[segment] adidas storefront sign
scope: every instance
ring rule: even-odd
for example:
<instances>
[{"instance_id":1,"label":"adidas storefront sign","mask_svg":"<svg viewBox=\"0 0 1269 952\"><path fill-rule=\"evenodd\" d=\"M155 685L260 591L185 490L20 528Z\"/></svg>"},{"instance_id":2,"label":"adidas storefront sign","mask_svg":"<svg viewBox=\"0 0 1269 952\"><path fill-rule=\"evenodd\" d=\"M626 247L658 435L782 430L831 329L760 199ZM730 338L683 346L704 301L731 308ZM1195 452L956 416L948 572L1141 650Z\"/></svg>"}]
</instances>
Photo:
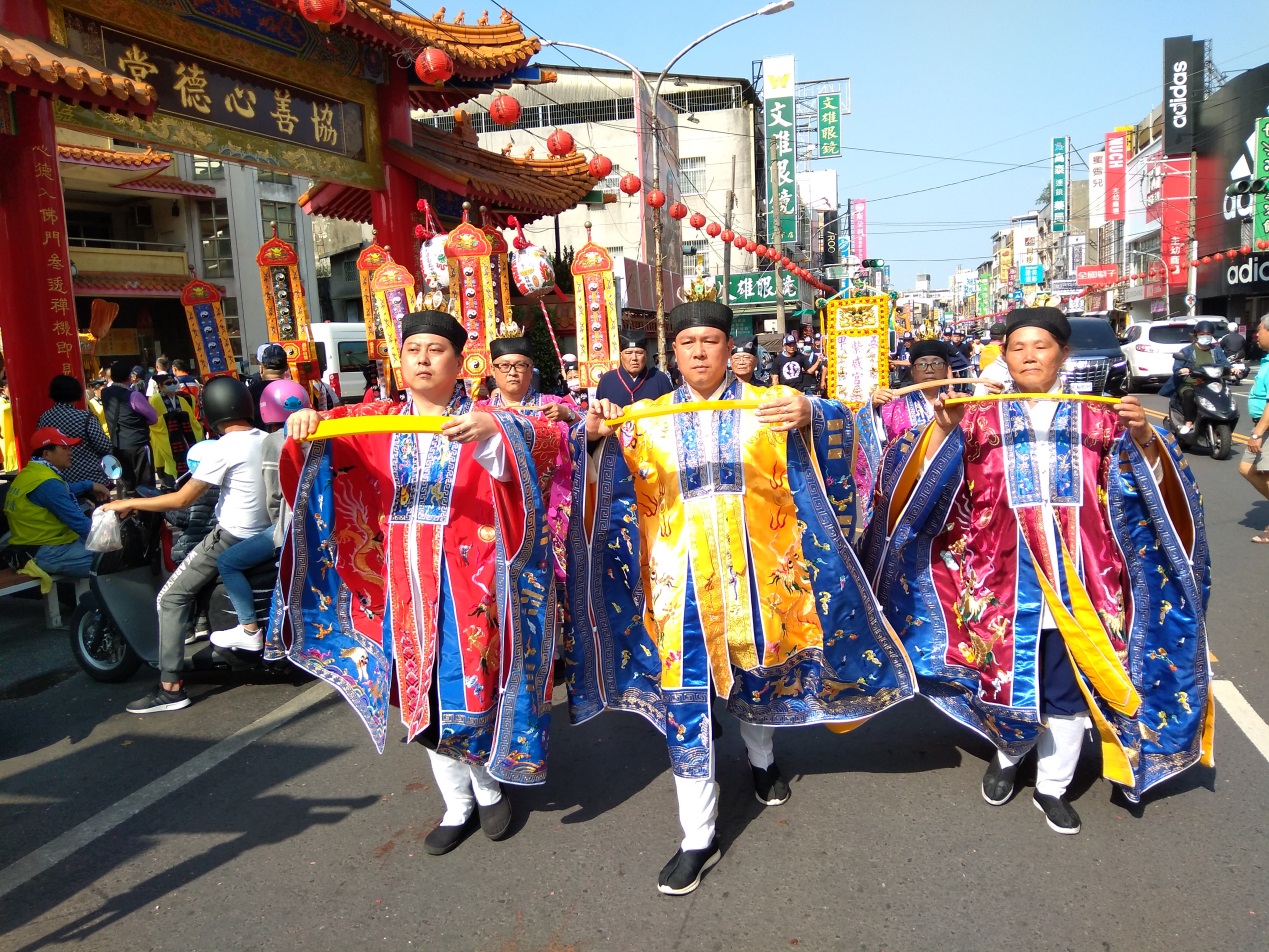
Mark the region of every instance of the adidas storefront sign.
<instances>
[{"instance_id":1,"label":"adidas storefront sign","mask_svg":"<svg viewBox=\"0 0 1269 952\"><path fill-rule=\"evenodd\" d=\"M1225 271L1225 283L1231 291L1239 291L1252 290L1247 286L1265 284L1265 290L1269 290L1269 256L1253 255L1241 264L1231 264Z\"/></svg>"}]
</instances>

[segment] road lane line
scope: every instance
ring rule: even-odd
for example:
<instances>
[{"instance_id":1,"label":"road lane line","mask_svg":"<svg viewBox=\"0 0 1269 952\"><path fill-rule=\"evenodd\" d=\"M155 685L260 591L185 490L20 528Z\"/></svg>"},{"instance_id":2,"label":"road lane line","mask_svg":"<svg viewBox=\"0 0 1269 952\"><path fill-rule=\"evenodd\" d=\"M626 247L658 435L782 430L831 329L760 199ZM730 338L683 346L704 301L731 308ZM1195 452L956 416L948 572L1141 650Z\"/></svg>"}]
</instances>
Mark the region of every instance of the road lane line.
<instances>
[{"instance_id":1,"label":"road lane line","mask_svg":"<svg viewBox=\"0 0 1269 952\"><path fill-rule=\"evenodd\" d=\"M0 871L0 898L56 865L76 852L213 768L264 736L333 695L333 689L320 682L223 740L46 844L17 860Z\"/></svg>"},{"instance_id":2,"label":"road lane line","mask_svg":"<svg viewBox=\"0 0 1269 952\"><path fill-rule=\"evenodd\" d=\"M1211 685L1215 696L1225 710L1267 761L1269 761L1269 726L1251 706L1230 680L1214 680Z\"/></svg>"}]
</instances>

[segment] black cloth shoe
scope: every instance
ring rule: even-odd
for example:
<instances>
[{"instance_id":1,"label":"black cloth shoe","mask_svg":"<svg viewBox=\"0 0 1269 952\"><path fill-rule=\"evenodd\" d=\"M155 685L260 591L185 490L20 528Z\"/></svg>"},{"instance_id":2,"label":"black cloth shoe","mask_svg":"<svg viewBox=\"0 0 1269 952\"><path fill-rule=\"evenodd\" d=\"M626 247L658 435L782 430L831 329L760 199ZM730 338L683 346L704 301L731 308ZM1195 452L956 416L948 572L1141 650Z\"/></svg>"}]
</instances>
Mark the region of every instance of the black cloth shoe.
<instances>
[{"instance_id":1,"label":"black cloth shoe","mask_svg":"<svg viewBox=\"0 0 1269 952\"><path fill-rule=\"evenodd\" d=\"M128 713L141 715L150 713L176 711L190 706L191 702L183 688L179 686L176 692L170 692L164 689L160 683L150 694L127 705L126 709Z\"/></svg>"},{"instance_id":2,"label":"black cloth shoe","mask_svg":"<svg viewBox=\"0 0 1269 952\"><path fill-rule=\"evenodd\" d=\"M765 805L777 805L785 803L790 797L791 793L789 786L780 773L778 766L773 762L768 768L759 768L751 766L754 781L756 798L761 803Z\"/></svg>"},{"instance_id":3,"label":"black cloth shoe","mask_svg":"<svg viewBox=\"0 0 1269 952\"><path fill-rule=\"evenodd\" d=\"M473 813L463 824L456 826L443 826L438 824L424 839L424 848L427 853L438 856L443 855L453 850L475 831L478 825L477 815Z\"/></svg>"},{"instance_id":4,"label":"black cloth shoe","mask_svg":"<svg viewBox=\"0 0 1269 952\"><path fill-rule=\"evenodd\" d=\"M658 881L658 889L662 894L679 896L689 894L698 887L705 872L717 863L721 856L716 836L707 848L699 850L678 850L660 873Z\"/></svg>"},{"instance_id":5,"label":"black cloth shoe","mask_svg":"<svg viewBox=\"0 0 1269 952\"><path fill-rule=\"evenodd\" d=\"M1081 823L1078 815L1065 796L1057 797L1042 794L1035 792L1033 800L1035 806L1044 813L1049 827L1057 833L1069 835L1078 834L1081 829Z\"/></svg>"},{"instance_id":6,"label":"black cloth shoe","mask_svg":"<svg viewBox=\"0 0 1269 952\"><path fill-rule=\"evenodd\" d=\"M478 804L477 809L480 825L486 836L491 840L498 841L506 838L509 834L512 818L512 812L510 803L504 789L501 799L490 806L482 806Z\"/></svg>"},{"instance_id":7,"label":"black cloth shoe","mask_svg":"<svg viewBox=\"0 0 1269 952\"><path fill-rule=\"evenodd\" d=\"M997 756L992 756L982 781L982 796L987 803L995 806L1002 805L1009 801L1015 793L1016 785L1017 765L1007 766L999 765Z\"/></svg>"}]
</instances>

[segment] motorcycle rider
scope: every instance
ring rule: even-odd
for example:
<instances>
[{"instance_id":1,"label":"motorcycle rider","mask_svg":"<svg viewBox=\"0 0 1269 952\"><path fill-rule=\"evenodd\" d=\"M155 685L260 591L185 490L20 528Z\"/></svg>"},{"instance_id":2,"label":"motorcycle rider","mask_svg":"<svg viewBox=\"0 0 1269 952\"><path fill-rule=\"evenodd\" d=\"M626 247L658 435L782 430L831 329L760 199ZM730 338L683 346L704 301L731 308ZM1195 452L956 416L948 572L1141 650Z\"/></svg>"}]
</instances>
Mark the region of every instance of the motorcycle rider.
<instances>
[{"instance_id":1,"label":"motorcycle rider","mask_svg":"<svg viewBox=\"0 0 1269 952\"><path fill-rule=\"evenodd\" d=\"M279 460L286 435L282 426L294 411L312 408L309 394L300 383L280 378L267 384L259 399L258 412L269 433L263 444L262 463L271 525L259 533L222 551L216 561L225 591L239 622L232 628L211 632L210 640L216 647L253 651L262 651L264 634L257 618L253 588L245 572L274 556L281 546L289 525L289 509L282 494L278 476Z\"/></svg>"},{"instance_id":2,"label":"motorcycle rider","mask_svg":"<svg viewBox=\"0 0 1269 952\"><path fill-rule=\"evenodd\" d=\"M1215 326L1211 320L1199 320L1191 332L1192 343L1175 354L1172 377L1160 390L1160 396L1177 396L1183 415L1183 422L1178 435L1187 436L1194 431L1197 409L1195 390L1202 381L1195 373L1198 368L1207 366L1228 367L1229 361L1215 339Z\"/></svg>"},{"instance_id":3,"label":"motorcycle rider","mask_svg":"<svg viewBox=\"0 0 1269 952\"><path fill-rule=\"evenodd\" d=\"M1247 339L1239 330L1239 324L1230 320L1227 324L1228 333L1220 341L1220 347L1231 362L1246 359Z\"/></svg>"},{"instance_id":4,"label":"motorcycle rider","mask_svg":"<svg viewBox=\"0 0 1269 952\"><path fill-rule=\"evenodd\" d=\"M127 706L128 713L139 714L173 711L188 707L190 702L181 682L185 636L195 619L198 593L217 576L217 556L231 546L271 527L263 469L263 446L267 434L251 425L257 407L246 385L231 376L218 376L206 382L202 396L204 416L219 438L202 452L197 471L179 491L154 497L116 500L103 507L125 516L132 511L161 512L189 506L213 484L222 487L216 511L218 525L193 549L160 590L157 600L159 622L160 682L152 692Z\"/></svg>"}]
</instances>

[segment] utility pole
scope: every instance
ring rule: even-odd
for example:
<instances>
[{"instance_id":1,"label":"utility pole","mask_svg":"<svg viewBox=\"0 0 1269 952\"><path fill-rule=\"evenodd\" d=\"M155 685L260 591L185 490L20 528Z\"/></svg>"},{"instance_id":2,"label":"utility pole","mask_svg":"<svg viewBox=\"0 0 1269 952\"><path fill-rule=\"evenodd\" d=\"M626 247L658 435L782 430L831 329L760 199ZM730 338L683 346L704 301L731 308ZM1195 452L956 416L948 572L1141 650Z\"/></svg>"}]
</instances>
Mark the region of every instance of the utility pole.
<instances>
[{"instance_id":1,"label":"utility pole","mask_svg":"<svg viewBox=\"0 0 1269 952\"><path fill-rule=\"evenodd\" d=\"M667 368L666 325L666 316L663 293L663 270L664 262L662 244L662 209L652 207L653 221L654 260L654 280L656 311L657 358L660 369L664 372ZM653 139L653 163L654 173L653 189L660 189L659 176L660 134L657 110L658 98L653 98L651 104L651 127Z\"/></svg>"},{"instance_id":2,"label":"utility pole","mask_svg":"<svg viewBox=\"0 0 1269 952\"><path fill-rule=\"evenodd\" d=\"M1189 158L1189 183L1187 188L1189 217L1187 251L1187 315L1194 318L1197 292L1197 268L1191 267L1188 262L1198 258L1198 244L1196 235L1197 201L1197 153L1192 151ZM1254 337L1254 331L1249 330L1250 334Z\"/></svg>"},{"instance_id":3,"label":"utility pole","mask_svg":"<svg viewBox=\"0 0 1269 952\"><path fill-rule=\"evenodd\" d=\"M778 161L775 136L769 140L770 172L770 180L768 210L768 227L777 256L774 266L775 297L777 328L777 332L783 335L786 331L784 299L780 269L778 260L782 242L782 204L779 197Z\"/></svg>"},{"instance_id":4,"label":"utility pole","mask_svg":"<svg viewBox=\"0 0 1269 952\"><path fill-rule=\"evenodd\" d=\"M724 219L724 230L731 231L733 223L733 210L735 203L736 165L736 157L733 153L731 160L731 186L727 194ZM722 303L729 304L729 293L731 269L731 258L732 242L726 240L723 244L723 258Z\"/></svg>"}]
</instances>

